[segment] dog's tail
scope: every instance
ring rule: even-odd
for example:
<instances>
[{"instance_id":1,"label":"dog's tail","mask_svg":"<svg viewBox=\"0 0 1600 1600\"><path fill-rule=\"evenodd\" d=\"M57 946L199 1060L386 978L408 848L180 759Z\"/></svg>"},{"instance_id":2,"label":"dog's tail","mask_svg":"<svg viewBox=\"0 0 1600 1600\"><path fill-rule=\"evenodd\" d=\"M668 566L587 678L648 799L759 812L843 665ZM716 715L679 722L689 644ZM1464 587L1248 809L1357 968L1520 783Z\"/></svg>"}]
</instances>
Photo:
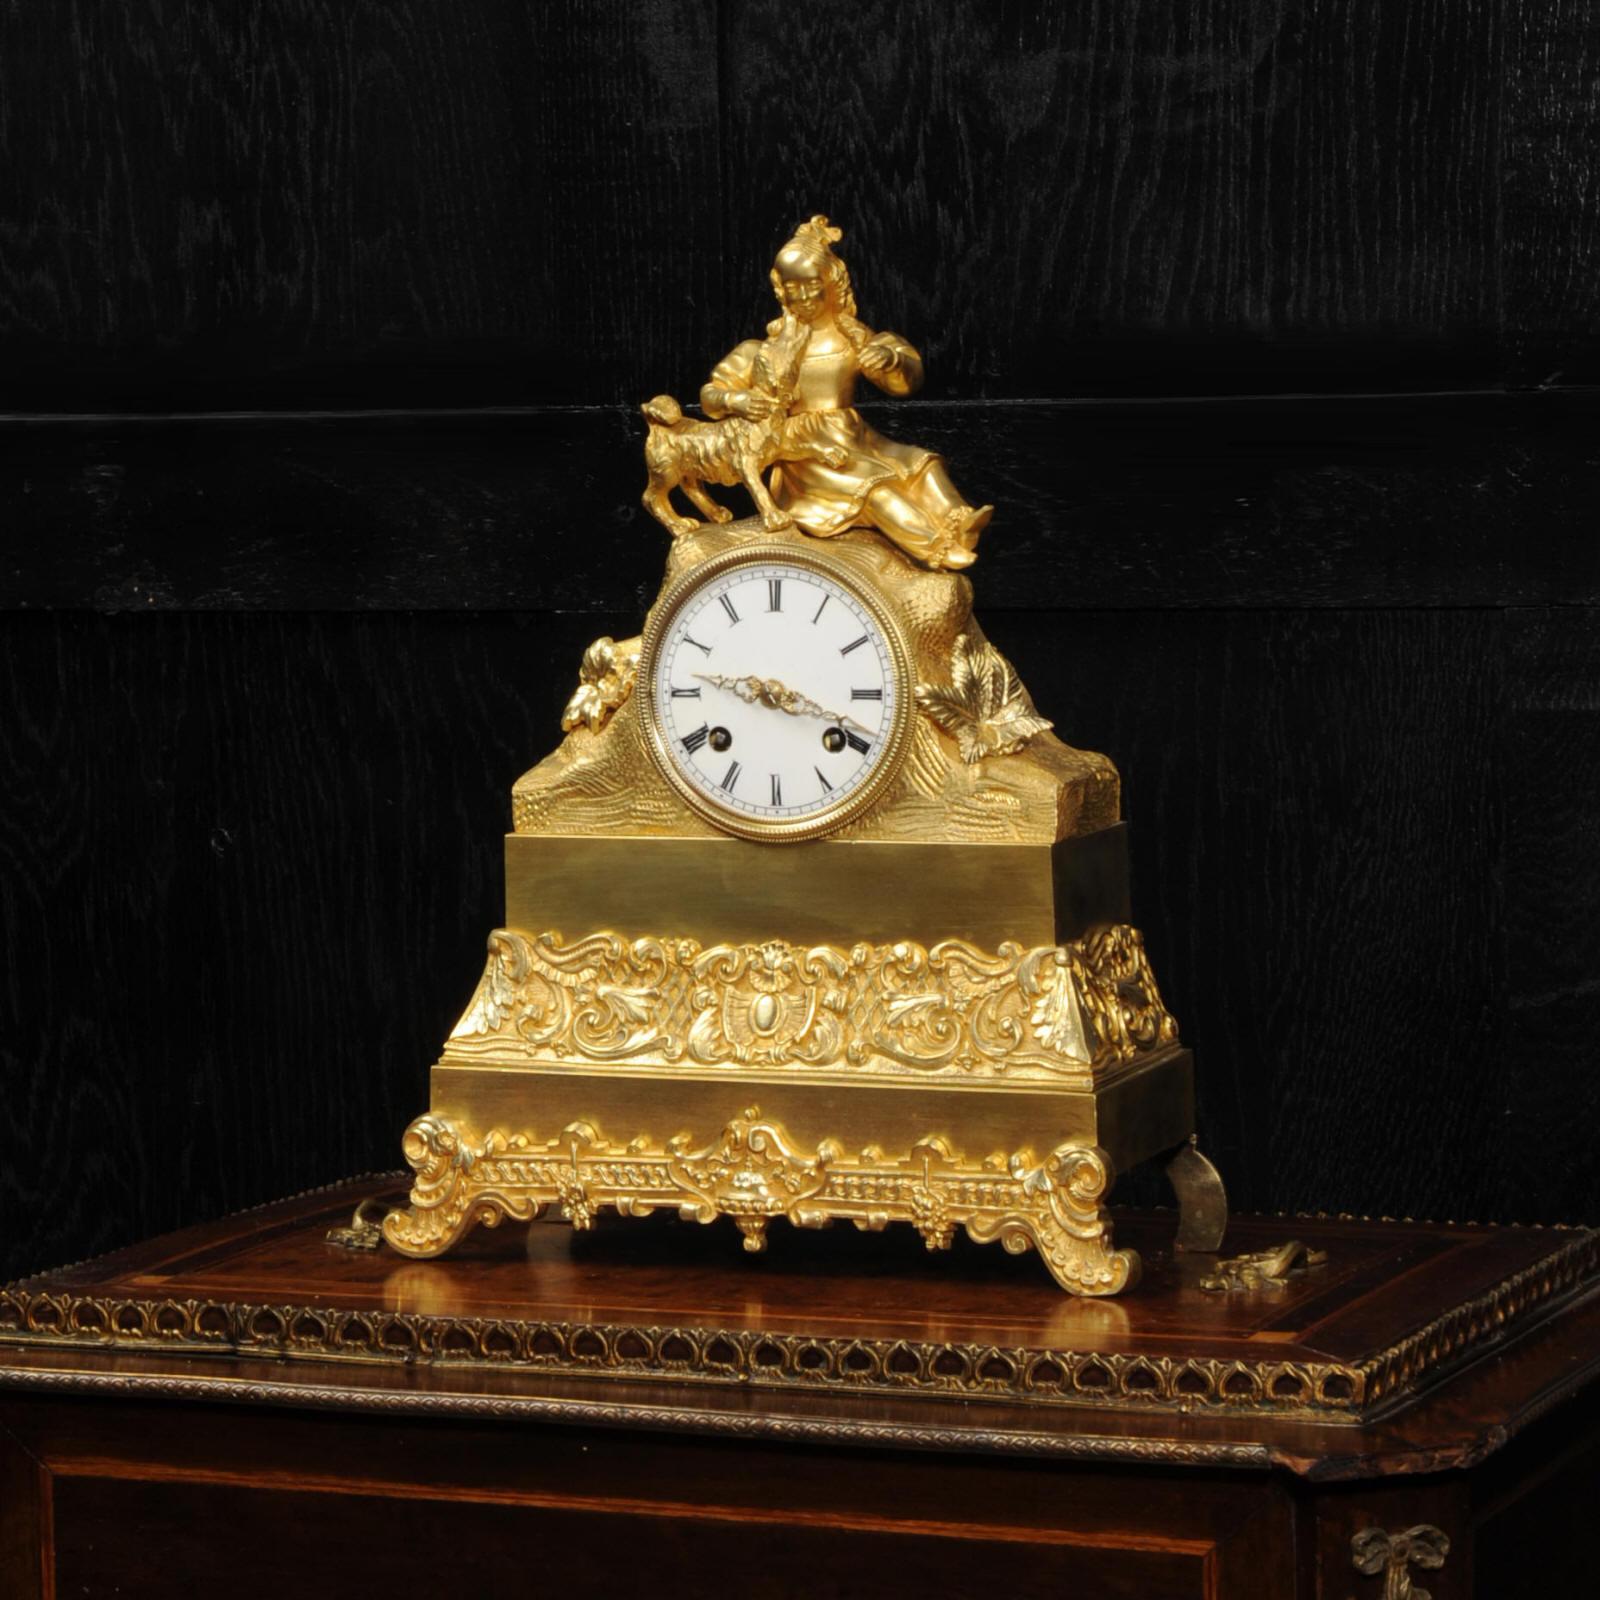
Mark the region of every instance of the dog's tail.
<instances>
[{"instance_id":1,"label":"dog's tail","mask_svg":"<svg viewBox=\"0 0 1600 1600\"><path fill-rule=\"evenodd\" d=\"M648 421L671 427L683 420L683 412L681 406L672 396L663 394L653 398L641 406L641 412Z\"/></svg>"}]
</instances>

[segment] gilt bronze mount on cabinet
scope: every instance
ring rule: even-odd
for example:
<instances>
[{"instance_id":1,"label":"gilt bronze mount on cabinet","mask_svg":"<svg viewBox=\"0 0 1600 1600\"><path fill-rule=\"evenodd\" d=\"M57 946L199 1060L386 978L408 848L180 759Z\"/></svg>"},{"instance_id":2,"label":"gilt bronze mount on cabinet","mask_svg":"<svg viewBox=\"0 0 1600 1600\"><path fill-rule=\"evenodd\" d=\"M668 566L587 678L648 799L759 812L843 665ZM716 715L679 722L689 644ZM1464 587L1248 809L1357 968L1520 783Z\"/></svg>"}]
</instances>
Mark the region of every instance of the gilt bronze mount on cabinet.
<instances>
[{"instance_id":1,"label":"gilt bronze mount on cabinet","mask_svg":"<svg viewBox=\"0 0 1600 1600\"><path fill-rule=\"evenodd\" d=\"M1227 1218L1221 1180L1194 1146L1194 1074L1130 916L1118 774L1107 758L1064 745L973 617L969 569L992 508L967 504L938 455L882 437L853 406L857 379L902 396L921 385L922 358L905 339L861 323L834 227L815 216L779 252L771 277L780 315L718 364L699 396L708 421L690 421L667 395L648 402L646 509L672 533L664 583L639 639L600 639L585 653L560 747L516 784L506 853L507 925L491 933L485 975L432 1073L431 1109L407 1130L403 1149L416 1174L409 1205L384 1219L386 1241L413 1257L440 1254L476 1225L531 1219L549 1205L582 1229L605 1207L631 1217L668 1207L702 1223L730 1215L756 1251L775 1217L800 1226L914 1224L931 1250L948 1247L957 1228L1016 1252L1036 1247L1056 1282L1074 1294L1116 1294L1138 1279L1138 1256L1115 1245L1105 1199L1118 1170L1163 1160L1180 1201L1179 1248L1216 1250ZM705 484L745 486L758 514L737 522ZM671 497L681 491L705 520L683 515Z\"/></svg>"}]
</instances>

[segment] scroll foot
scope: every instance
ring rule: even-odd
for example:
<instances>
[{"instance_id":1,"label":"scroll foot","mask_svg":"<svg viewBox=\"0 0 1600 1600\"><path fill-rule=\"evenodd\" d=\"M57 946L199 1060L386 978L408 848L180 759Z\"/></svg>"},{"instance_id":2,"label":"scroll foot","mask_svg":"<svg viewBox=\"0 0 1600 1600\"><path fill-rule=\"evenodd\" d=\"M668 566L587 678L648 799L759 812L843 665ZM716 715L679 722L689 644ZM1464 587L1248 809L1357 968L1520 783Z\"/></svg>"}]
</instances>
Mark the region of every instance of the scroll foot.
<instances>
[{"instance_id":1,"label":"scroll foot","mask_svg":"<svg viewBox=\"0 0 1600 1600\"><path fill-rule=\"evenodd\" d=\"M383 1237L398 1253L417 1258L436 1256L447 1250L475 1225L496 1226L506 1215L521 1221L533 1221L543 1206L527 1197L502 1193L480 1180L476 1170L483 1156L464 1131L445 1118L428 1114L414 1121L403 1138L403 1153L417 1173L406 1208L389 1211L382 1224Z\"/></svg>"},{"instance_id":2,"label":"scroll foot","mask_svg":"<svg viewBox=\"0 0 1600 1600\"><path fill-rule=\"evenodd\" d=\"M1056 1282L1069 1293L1088 1296L1116 1295L1138 1283L1142 1265L1135 1250L1114 1248L1111 1220L1102 1203L1115 1175L1107 1154L1097 1147L1064 1145L1054 1150L1041 1166L1029 1169L1020 1157L1012 1157L1012 1176L1021 1180L1024 1195L1032 1202L1022 1211L973 1218L966 1223L968 1234L979 1243L998 1239L1007 1250L1017 1254L1033 1244Z\"/></svg>"}]
</instances>

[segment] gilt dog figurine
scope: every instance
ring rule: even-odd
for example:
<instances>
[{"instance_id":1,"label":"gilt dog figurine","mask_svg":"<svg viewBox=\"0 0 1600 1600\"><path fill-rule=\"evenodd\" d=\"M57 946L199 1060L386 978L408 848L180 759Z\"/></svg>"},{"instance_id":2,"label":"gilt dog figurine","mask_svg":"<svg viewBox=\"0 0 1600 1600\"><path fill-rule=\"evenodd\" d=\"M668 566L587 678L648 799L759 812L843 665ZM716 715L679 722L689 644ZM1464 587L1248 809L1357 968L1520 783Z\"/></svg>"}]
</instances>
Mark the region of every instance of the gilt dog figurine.
<instances>
[{"instance_id":1,"label":"gilt dog figurine","mask_svg":"<svg viewBox=\"0 0 1600 1600\"><path fill-rule=\"evenodd\" d=\"M774 531L792 526L793 518L774 503L761 474L775 461L809 459L840 468L846 463L845 451L822 442L792 444L787 437L787 410L794 393L809 331L796 318L785 317L777 332L763 342L742 411L714 422L689 420L674 397L660 394L640 407L650 425L645 450L649 481L642 498L645 508L676 537L697 529L703 523L677 514L669 496L678 487L706 517L721 524L731 520L733 512L713 501L702 486L708 482L729 486L744 485L755 501L766 529Z\"/></svg>"}]
</instances>

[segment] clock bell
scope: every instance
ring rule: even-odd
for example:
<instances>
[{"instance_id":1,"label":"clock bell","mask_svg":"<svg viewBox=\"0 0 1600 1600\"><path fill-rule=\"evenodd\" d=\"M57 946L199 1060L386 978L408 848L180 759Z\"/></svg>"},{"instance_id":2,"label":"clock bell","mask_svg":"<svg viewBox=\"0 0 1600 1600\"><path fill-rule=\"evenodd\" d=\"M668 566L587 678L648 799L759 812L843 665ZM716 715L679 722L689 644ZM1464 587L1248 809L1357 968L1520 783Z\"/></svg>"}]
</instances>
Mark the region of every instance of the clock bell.
<instances>
[{"instance_id":1,"label":"clock bell","mask_svg":"<svg viewBox=\"0 0 1600 1600\"><path fill-rule=\"evenodd\" d=\"M485 974L431 1074L430 1108L403 1136L415 1177L408 1203L383 1219L383 1239L406 1256L437 1256L478 1224L531 1220L549 1206L580 1230L606 1208L633 1217L668 1207L699 1223L730 1216L757 1252L776 1218L798 1226L913 1224L932 1251L949 1247L957 1229L1016 1253L1036 1248L1056 1283L1073 1294L1114 1295L1138 1280L1138 1255L1116 1246L1105 1199L1118 1171L1160 1160L1179 1198L1178 1248L1216 1250L1227 1219L1222 1181L1194 1145L1194 1071L1131 920L1118 773L1107 758L1063 744L974 618L970 569L991 508L968 505L939 455L883 437L854 408L858 381L904 396L922 383L921 355L905 339L862 323L834 228L819 216L802 225L773 265L777 318L718 364L699 396L708 421L693 420L667 395L648 402L646 509L671 533L664 582L639 639L596 641L585 654L558 748L514 785L504 926L491 933ZM746 487L757 515L736 521L706 485Z\"/></svg>"}]
</instances>

